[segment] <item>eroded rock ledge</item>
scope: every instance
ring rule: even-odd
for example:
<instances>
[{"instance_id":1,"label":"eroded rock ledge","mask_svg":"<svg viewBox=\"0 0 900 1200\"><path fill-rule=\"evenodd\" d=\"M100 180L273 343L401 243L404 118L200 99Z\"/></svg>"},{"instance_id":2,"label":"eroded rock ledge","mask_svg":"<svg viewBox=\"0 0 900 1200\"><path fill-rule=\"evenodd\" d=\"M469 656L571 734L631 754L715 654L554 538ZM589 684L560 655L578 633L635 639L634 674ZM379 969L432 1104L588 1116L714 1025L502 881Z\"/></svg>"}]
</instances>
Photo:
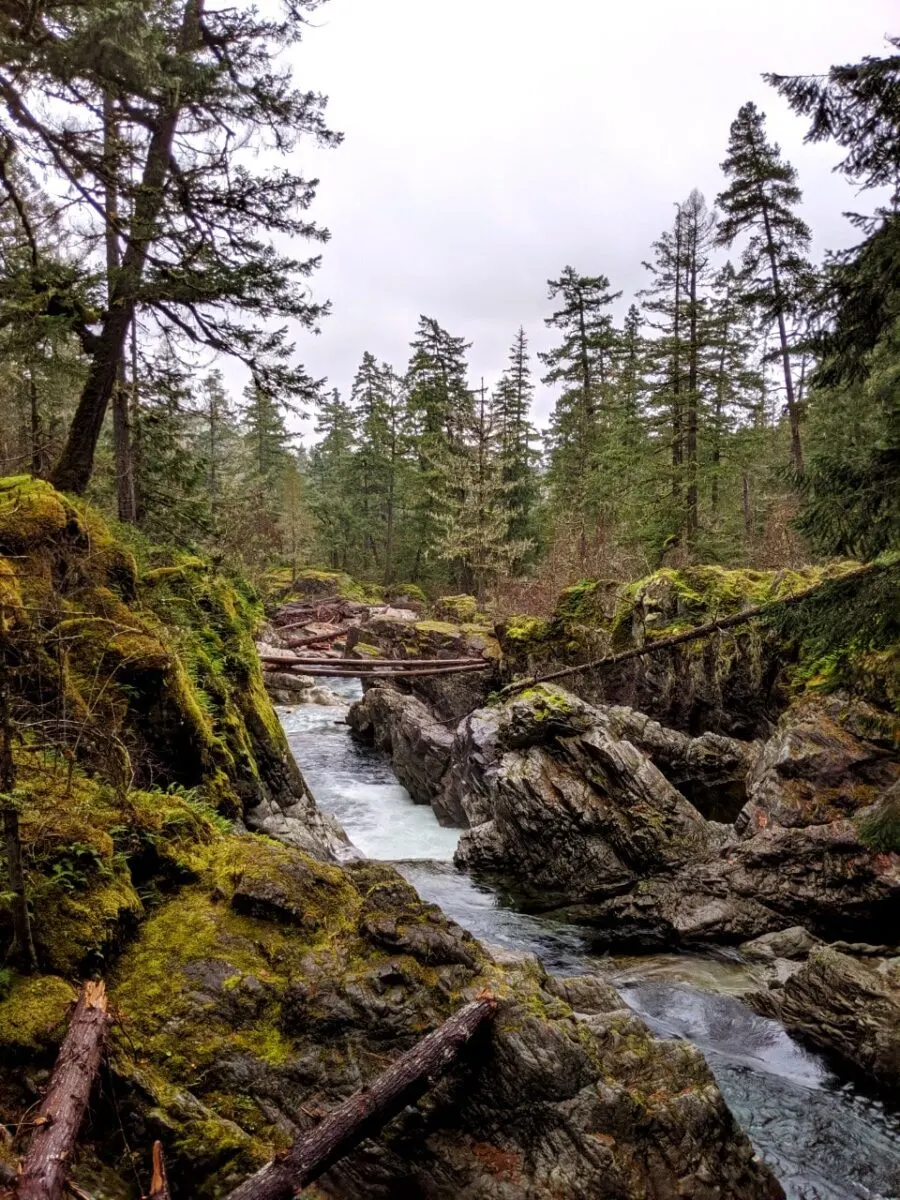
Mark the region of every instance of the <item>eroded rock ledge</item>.
<instances>
[{"instance_id":1,"label":"eroded rock ledge","mask_svg":"<svg viewBox=\"0 0 900 1200\"><path fill-rule=\"evenodd\" d=\"M497 706L481 708L458 724L447 750L447 732L419 700L382 688L372 689L352 714L353 727L391 749L402 776L414 772L418 799L429 798L445 817L456 814L466 818L456 861L464 867L510 874L537 906L560 909L596 928L599 940L648 948L694 941L737 942L800 923L827 937L889 938L900 913L900 856L864 844L866 823L900 776L900 764L891 748L890 720L865 704L838 696L800 702L788 711L767 744L745 743L709 733L693 739L625 708L593 706L560 689L542 685ZM745 800L733 824L707 819L676 784L692 793L697 802L729 790ZM415 769L428 759L428 775Z\"/></svg>"}]
</instances>

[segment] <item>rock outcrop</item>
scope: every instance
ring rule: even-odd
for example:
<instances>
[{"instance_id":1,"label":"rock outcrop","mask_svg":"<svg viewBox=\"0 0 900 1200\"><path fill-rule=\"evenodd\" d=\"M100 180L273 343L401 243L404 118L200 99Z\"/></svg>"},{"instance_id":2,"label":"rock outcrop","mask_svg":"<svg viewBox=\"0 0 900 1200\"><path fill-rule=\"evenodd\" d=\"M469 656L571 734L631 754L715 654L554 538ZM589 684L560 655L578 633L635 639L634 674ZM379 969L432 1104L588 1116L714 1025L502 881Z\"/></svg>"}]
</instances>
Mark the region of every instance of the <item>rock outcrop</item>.
<instances>
[{"instance_id":1,"label":"rock outcrop","mask_svg":"<svg viewBox=\"0 0 900 1200\"><path fill-rule=\"evenodd\" d=\"M784 979L776 978L768 990L749 994L748 1002L762 1014L774 1017L805 1042L836 1055L853 1070L900 1096L900 957L860 958L825 945L809 945L805 954L797 948L797 954L806 961Z\"/></svg>"},{"instance_id":2,"label":"rock outcrop","mask_svg":"<svg viewBox=\"0 0 900 1200\"><path fill-rule=\"evenodd\" d=\"M777 747L800 738L810 719L806 703L784 718L772 749L742 748L726 739L684 739L630 714L595 708L563 691L543 686L519 695L500 707L480 710L459 726L443 788L453 794L473 827L462 836L456 861L470 868L510 873L537 905L566 908L569 915L595 927L601 940L647 947L696 941L741 941L802 922L822 936L885 939L900 910L900 855L870 849L860 833L867 813L898 766L885 751L849 732L856 706L834 697L829 703L843 760L866 772L866 782L828 778L844 807L823 809L817 796L809 757L802 790L791 789L790 825L776 819L784 804L776 784L784 775L785 756ZM711 779L718 761L724 776L749 764L750 798L735 827L706 820L654 763L654 758L673 775L697 762ZM824 764L836 762L818 741Z\"/></svg>"}]
</instances>

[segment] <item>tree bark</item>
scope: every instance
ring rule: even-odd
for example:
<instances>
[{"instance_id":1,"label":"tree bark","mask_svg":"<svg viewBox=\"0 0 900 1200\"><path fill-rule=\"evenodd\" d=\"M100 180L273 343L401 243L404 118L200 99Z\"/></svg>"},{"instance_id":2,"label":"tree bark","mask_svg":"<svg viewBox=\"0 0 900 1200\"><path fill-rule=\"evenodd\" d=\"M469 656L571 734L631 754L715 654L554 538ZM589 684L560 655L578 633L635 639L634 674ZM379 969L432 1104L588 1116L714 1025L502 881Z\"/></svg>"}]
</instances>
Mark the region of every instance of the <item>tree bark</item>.
<instances>
[{"instance_id":1,"label":"tree bark","mask_svg":"<svg viewBox=\"0 0 900 1200\"><path fill-rule=\"evenodd\" d=\"M105 316L98 343L63 452L50 477L53 485L61 490L81 494L86 490L92 474L95 451L109 403L115 389L128 331L134 317L136 293L142 280L150 247L157 235L175 134L184 101L183 90L173 87L160 109L148 147L140 186L137 191L128 239L118 273L111 303ZM199 42L201 18L205 0L186 0L183 13L179 50L184 55L191 53Z\"/></svg>"},{"instance_id":2,"label":"tree bark","mask_svg":"<svg viewBox=\"0 0 900 1200\"><path fill-rule=\"evenodd\" d=\"M464 1008L402 1056L367 1088L356 1094L327 1116L313 1129L297 1138L290 1150L274 1160L230 1194L227 1200L290 1200L363 1141L377 1132L396 1114L426 1091L435 1077L454 1062L460 1051L483 1023L496 1012L497 1002L493 996L485 995Z\"/></svg>"},{"instance_id":3,"label":"tree bark","mask_svg":"<svg viewBox=\"0 0 900 1200\"><path fill-rule=\"evenodd\" d=\"M767 251L770 262L784 376L791 440L791 464L797 476L802 475L804 465L800 429L800 410L795 397L784 311L784 298L775 251L768 207L763 202L762 211L767 242Z\"/></svg>"},{"instance_id":4,"label":"tree bark","mask_svg":"<svg viewBox=\"0 0 900 1200\"><path fill-rule=\"evenodd\" d=\"M103 982L88 981L84 986L59 1053L49 1086L36 1118L37 1127L24 1160L15 1193L16 1200L62 1200L67 1169L86 1110L92 1085L99 1065L109 1020L106 991Z\"/></svg>"}]
</instances>

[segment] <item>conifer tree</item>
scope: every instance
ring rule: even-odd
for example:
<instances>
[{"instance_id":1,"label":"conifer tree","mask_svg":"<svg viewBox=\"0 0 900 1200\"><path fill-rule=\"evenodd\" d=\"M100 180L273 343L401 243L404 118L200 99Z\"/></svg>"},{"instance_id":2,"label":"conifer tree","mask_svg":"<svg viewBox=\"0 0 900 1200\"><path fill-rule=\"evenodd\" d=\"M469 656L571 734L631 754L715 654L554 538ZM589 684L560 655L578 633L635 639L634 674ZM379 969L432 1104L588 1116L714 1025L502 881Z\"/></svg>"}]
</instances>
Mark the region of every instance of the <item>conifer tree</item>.
<instances>
[{"instance_id":1,"label":"conifer tree","mask_svg":"<svg viewBox=\"0 0 900 1200\"><path fill-rule=\"evenodd\" d=\"M410 497L415 543L412 571L415 579L421 576L439 535L439 511L442 504L457 499L459 470L466 453L466 441L474 423L474 404L468 388L466 355L470 345L463 338L451 335L432 318L421 316L417 333L411 345L412 353L406 377L406 407L409 426L419 466L414 495Z\"/></svg>"},{"instance_id":2,"label":"conifer tree","mask_svg":"<svg viewBox=\"0 0 900 1200\"><path fill-rule=\"evenodd\" d=\"M363 539L362 514L358 496L354 494L354 453L357 445L358 415L336 389L320 403L315 428L321 439L312 453L310 465L310 480L312 487L311 509L320 526L320 539L331 567L346 570L355 568L362 558L361 549Z\"/></svg>"},{"instance_id":3,"label":"conifer tree","mask_svg":"<svg viewBox=\"0 0 900 1200\"><path fill-rule=\"evenodd\" d=\"M566 267L559 279L548 281L549 299L560 301L560 307L544 321L546 326L561 331L560 345L538 356L547 368L544 384L562 384L563 390L556 402L549 432L550 457L549 476L555 509L574 522L582 564L586 563L589 526L595 523L596 514L590 511L590 476L600 448L601 412L608 413L617 335L609 308L621 293L612 293L606 276L581 276L571 267Z\"/></svg>"},{"instance_id":4,"label":"conifer tree","mask_svg":"<svg viewBox=\"0 0 900 1200\"><path fill-rule=\"evenodd\" d=\"M196 441L196 452L205 465L205 488L209 512L210 537L215 541L221 537L229 512L233 512L235 507L234 470L237 460L240 437L236 414L224 384L221 371L215 369L202 382L198 419L199 429Z\"/></svg>"},{"instance_id":5,"label":"conifer tree","mask_svg":"<svg viewBox=\"0 0 900 1200\"><path fill-rule=\"evenodd\" d=\"M834 140L846 153L838 169L861 189L890 188L890 203L868 218L855 219L868 235L860 245L831 261L822 289L823 334L818 346L822 364L814 376L810 407L813 454L805 480L801 528L821 552L871 556L900 545L900 404L896 365L900 348L900 219L897 212L900 183L900 37L888 38L892 53L880 57L868 56L858 63L834 66L824 76L768 77L798 113L810 119L807 141Z\"/></svg>"},{"instance_id":6,"label":"conifer tree","mask_svg":"<svg viewBox=\"0 0 900 1200\"><path fill-rule=\"evenodd\" d=\"M355 494L359 497L363 538L367 553L366 566L376 569L387 584L393 580L399 492L406 443L402 397L391 367L386 363L378 364L374 356L366 351L353 383L351 400L355 408L358 425L357 449L354 462Z\"/></svg>"},{"instance_id":7,"label":"conifer tree","mask_svg":"<svg viewBox=\"0 0 900 1200\"><path fill-rule=\"evenodd\" d=\"M524 328L520 328L510 350L507 367L498 384L493 400L493 418L498 446L502 482L506 488L505 499L508 538L514 542L531 542L534 532L534 512L538 497L536 433L530 419L535 390L532 375L527 337Z\"/></svg>"},{"instance_id":8,"label":"conifer tree","mask_svg":"<svg viewBox=\"0 0 900 1200\"><path fill-rule=\"evenodd\" d=\"M800 405L794 385L789 321L796 315L809 287L811 269L807 258L811 237L808 227L795 211L802 199L795 169L782 157L779 146L766 140L765 117L752 102L742 107L731 127L728 154L721 168L731 182L716 200L722 216L718 234L721 244L730 247L739 236L748 235L742 259L742 279L746 301L754 306L763 318L777 325L791 440L791 465L799 478L803 470Z\"/></svg>"},{"instance_id":9,"label":"conifer tree","mask_svg":"<svg viewBox=\"0 0 900 1200\"><path fill-rule=\"evenodd\" d=\"M309 300L307 280L318 261L281 252L276 245L324 240L325 233L306 218L316 185L285 165L300 139L308 136L325 146L339 141L324 124L324 99L295 85L285 51L299 42L318 0L290 0L263 8L244 3L213 7L200 0L151 5L133 0L37 0L33 5L11 5L0 27L0 99L4 120L4 158L15 155L46 180L80 245L78 269L68 288L53 287L40 254L34 259L30 279L35 311L64 313L85 355L86 377L53 481L64 489L82 493L90 480L94 454L137 308L169 339L180 339L241 358L261 387L303 397L306 378L292 369L292 348L281 327L288 318L307 328L315 326L325 309ZM115 194L120 253L111 295L99 312L84 303L83 293L92 275L100 275L109 215L102 197L110 184ZM15 178L7 171L0 182L20 219L25 210ZM108 152L108 102L117 112L116 154ZM257 154L243 153L251 141Z\"/></svg>"}]
</instances>

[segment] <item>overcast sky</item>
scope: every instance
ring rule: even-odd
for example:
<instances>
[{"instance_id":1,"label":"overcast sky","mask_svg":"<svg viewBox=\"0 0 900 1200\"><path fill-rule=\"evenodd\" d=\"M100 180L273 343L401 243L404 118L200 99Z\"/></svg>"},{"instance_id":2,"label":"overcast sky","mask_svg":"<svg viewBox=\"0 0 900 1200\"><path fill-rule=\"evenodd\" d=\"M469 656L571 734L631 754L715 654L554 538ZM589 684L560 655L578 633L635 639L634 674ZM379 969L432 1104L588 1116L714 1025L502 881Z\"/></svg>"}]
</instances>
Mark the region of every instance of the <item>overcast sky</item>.
<instances>
[{"instance_id":1,"label":"overcast sky","mask_svg":"<svg viewBox=\"0 0 900 1200\"><path fill-rule=\"evenodd\" d=\"M803 146L804 125L760 78L761 72L809 73L883 51L885 33L897 33L895 0L491 0L329 0L296 54L297 83L329 94L329 123L346 134L343 146L327 153L300 148L300 165L322 179L314 214L333 233L313 290L334 304L318 338L302 335L297 348L308 369L346 392L364 349L402 369L420 312L471 341L471 383L496 380L517 327L524 324L534 351L548 346L546 282L569 263L585 274L606 273L626 306L645 279L641 265L653 240L673 221L672 205L696 186L712 201L719 190L730 121L742 103L753 98L768 115L768 128L798 170L817 255L854 239L841 213L855 204L852 191L831 170L838 156L832 146ZM543 424L553 397L541 387L536 418Z\"/></svg>"}]
</instances>

